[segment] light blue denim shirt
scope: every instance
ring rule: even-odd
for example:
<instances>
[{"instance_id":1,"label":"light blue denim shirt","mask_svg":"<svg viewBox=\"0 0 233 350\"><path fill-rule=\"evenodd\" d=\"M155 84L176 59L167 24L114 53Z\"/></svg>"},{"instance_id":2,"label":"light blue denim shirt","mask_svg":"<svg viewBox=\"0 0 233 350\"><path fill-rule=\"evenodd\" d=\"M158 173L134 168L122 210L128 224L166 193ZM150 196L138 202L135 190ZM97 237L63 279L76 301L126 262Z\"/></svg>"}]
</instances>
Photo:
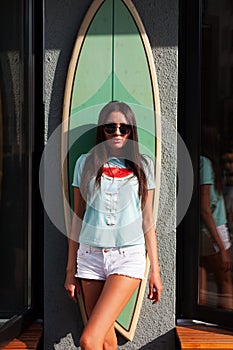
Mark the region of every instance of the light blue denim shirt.
<instances>
[{"instance_id":1,"label":"light blue denim shirt","mask_svg":"<svg viewBox=\"0 0 233 350\"><path fill-rule=\"evenodd\" d=\"M200 160L200 185L210 185L210 204L211 210L216 226L220 226L227 223L226 215L225 206L224 202L223 195L216 192L214 184L214 174L211 161L207 158L201 155ZM201 228L205 228L205 224L201 221Z\"/></svg>"},{"instance_id":2,"label":"light blue denim shirt","mask_svg":"<svg viewBox=\"0 0 233 350\"><path fill-rule=\"evenodd\" d=\"M141 244L144 244L144 235L142 227L142 219L141 202L138 196L138 179L133 173L121 178L116 177L112 178L103 173L101 180L101 187L94 187L95 178L90 181L89 188L89 194L85 213L79 238L80 243L101 247L118 247ZM152 160L148 156L144 156L147 161L143 160L143 165L147 180L147 189L155 189L154 172L154 165ZM78 159L75 167L72 186L80 187L81 176L87 153ZM124 159L112 157L108 160L107 167L126 169Z\"/></svg>"}]
</instances>

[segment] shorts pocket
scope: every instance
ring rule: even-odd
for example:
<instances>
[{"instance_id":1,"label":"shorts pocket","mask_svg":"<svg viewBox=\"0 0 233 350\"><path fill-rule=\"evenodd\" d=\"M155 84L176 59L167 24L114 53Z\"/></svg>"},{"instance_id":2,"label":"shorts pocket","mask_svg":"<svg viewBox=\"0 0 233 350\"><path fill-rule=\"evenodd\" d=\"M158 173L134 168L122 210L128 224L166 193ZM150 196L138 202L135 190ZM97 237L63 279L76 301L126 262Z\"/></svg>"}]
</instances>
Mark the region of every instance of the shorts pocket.
<instances>
[{"instance_id":1,"label":"shorts pocket","mask_svg":"<svg viewBox=\"0 0 233 350\"><path fill-rule=\"evenodd\" d=\"M78 257L85 256L89 254L90 254L91 250L91 247L85 244L80 244L78 251Z\"/></svg>"},{"instance_id":2,"label":"shorts pocket","mask_svg":"<svg viewBox=\"0 0 233 350\"><path fill-rule=\"evenodd\" d=\"M102 254L102 249L97 247L92 246L85 244L80 244L78 251L78 256L81 257L81 256L94 255Z\"/></svg>"},{"instance_id":3,"label":"shorts pocket","mask_svg":"<svg viewBox=\"0 0 233 350\"><path fill-rule=\"evenodd\" d=\"M144 246L129 246L131 247L126 247L120 248L120 252L125 256L142 256L144 257L146 253L145 248Z\"/></svg>"}]
</instances>

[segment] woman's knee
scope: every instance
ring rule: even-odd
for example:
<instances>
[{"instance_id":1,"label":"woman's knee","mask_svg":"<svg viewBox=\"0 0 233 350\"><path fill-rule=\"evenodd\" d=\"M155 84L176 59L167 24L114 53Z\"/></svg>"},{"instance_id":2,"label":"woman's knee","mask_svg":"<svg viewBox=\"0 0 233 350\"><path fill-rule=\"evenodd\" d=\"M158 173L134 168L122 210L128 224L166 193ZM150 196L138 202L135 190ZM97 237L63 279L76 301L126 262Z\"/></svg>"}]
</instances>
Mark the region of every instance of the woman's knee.
<instances>
[{"instance_id":1,"label":"woman's knee","mask_svg":"<svg viewBox=\"0 0 233 350\"><path fill-rule=\"evenodd\" d=\"M117 350L117 341L115 341L115 340L110 343L108 340L105 340L104 343L103 350Z\"/></svg>"},{"instance_id":2,"label":"woman's knee","mask_svg":"<svg viewBox=\"0 0 233 350\"><path fill-rule=\"evenodd\" d=\"M97 349L112 350L116 350L117 348L117 341L115 340L113 341L105 340L102 345L102 341L101 344L98 344L98 340L94 337L90 335L84 333L81 337L80 340L80 346L82 350L90 350Z\"/></svg>"},{"instance_id":3,"label":"woman's knee","mask_svg":"<svg viewBox=\"0 0 233 350\"><path fill-rule=\"evenodd\" d=\"M82 350L85 350L90 349L88 348L89 344L88 338L83 335L82 335L80 339L80 346Z\"/></svg>"},{"instance_id":4,"label":"woman's knee","mask_svg":"<svg viewBox=\"0 0 233 350\"><path fill-rule=\"evenodd\" d=\"M101 347L98 348L97 341L96 339L93 339L93 336L89 335L85 333L83 334L82 335L80 339L80 346L82 350L86 350L101 349Z\"/></svg>"}]
</instances>

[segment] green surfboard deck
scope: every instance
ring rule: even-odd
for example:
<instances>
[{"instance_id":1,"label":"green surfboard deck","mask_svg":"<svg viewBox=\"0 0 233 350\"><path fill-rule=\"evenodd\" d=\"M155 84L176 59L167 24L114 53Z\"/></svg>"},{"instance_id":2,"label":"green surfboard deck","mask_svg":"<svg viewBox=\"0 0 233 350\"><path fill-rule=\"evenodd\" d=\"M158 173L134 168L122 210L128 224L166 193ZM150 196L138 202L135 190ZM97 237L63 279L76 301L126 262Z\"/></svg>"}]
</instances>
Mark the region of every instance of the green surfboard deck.
<instances>
[{"instance_id":1,"label":"green surfboard deck","mask_svg":"<svg viewBox=\"0 0 233 350\"><path fill-rule=\"evenodd\" d=\"M97 121L99 112L105 104L112 100L123 101L130 105L136 116L139 138L140 151L149 155L154 159L156 158L156 129L157 121L155 117L156 104L155 93L155 87L153 83L153 75L148 56L148 52L145 48L145 43L138 25L138 18L135 19L135 9L130 1L114 0L99 1L95 0L87 13L76 42L77 46L73 54L71 63L73 68L68 75L70 90L68 94L69 115L64 118L69 118L69 150L67 166L70 202L73 207L73 196L71 183L76 160L81 154L86 153L94 146ZM116 327L127 339L132 340L137 321L138 316L141 306L140 293L144 292L146 282L144 280L116 321Z\"/></svg>"}]
</instances>

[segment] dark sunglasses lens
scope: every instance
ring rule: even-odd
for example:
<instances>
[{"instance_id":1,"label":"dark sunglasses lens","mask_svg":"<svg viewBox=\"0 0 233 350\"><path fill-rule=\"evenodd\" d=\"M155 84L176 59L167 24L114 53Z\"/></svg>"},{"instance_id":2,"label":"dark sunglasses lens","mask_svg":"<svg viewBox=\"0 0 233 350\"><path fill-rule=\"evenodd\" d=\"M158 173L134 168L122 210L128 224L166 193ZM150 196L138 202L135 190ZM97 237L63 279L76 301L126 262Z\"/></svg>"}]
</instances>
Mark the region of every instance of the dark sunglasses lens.
<instances>
[{"instance_id":1,"label":"dark sunglasses lens","mask_svg":"<svg viewBox=\"0 0 233 350\"><path fill-rule=\"evenodd\" d=\"M119 129L120 129L120 133L124 135L128 134L131 130L131 127L128 125L121 125Z\"/></svg>"},{"instance_id":2,"label":"dark sunglasses lens","mask_svg":"<svg viewBox=\"0 0 233 350\"><path fill-rule=\"evenodd\" d=\"M114 133L116 129L116 125L114 124L105 124L104 127L104 131L109 134L113 134Z\"/></svg>"},{"instance_id":3,"label":"dark sunglasses lens","mask_svg":"<svg viewBox=\"0 0 233 350\"><path fill-rule=\"evenodd\" d=\"M104 130L107 134L111 134L115 133L117 129L117 125L113 123L108 123L110 124L104 124ZM124 135L128 134L131 130L131 126L129 126L131 125L121 124L119 128L121 134Z\"/></svg>"}]
</instances>

